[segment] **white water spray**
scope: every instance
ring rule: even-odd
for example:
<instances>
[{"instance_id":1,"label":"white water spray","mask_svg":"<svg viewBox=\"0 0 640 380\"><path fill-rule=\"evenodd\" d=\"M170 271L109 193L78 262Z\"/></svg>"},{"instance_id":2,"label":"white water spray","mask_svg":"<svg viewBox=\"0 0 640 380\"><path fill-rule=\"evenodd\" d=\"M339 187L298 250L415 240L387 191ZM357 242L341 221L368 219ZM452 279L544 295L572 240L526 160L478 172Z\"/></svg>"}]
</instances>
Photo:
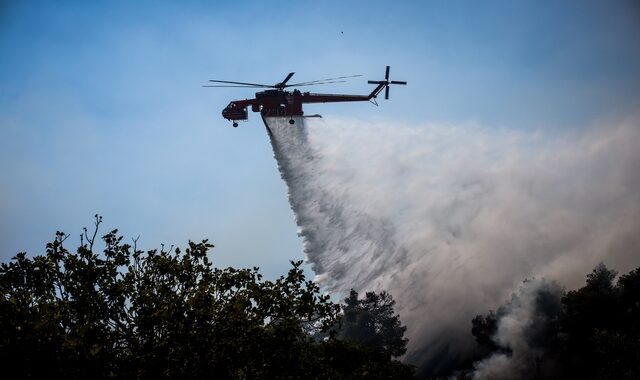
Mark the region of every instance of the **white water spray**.
<instances>
[{"instance_id":1,"label":"white water spray","mask_svg":"<svg viewBox=\"0 0 640 380\"><path fill-rule=\"evenodd\" d=\"M475 344L470 333L472 317L501 305L525 278L536 276L558 281L569 288L580 285L586 273L600 261L623 272L638 266L640 247L640 148L640 129L635 119L614 127L595 128L576 136L553 137L484 129L474 125L452 126L404 126L343 120L326 124L322 119L297 118L293 127L283 118L268 118L274 152L284 180L289 188L289 197L303 241L305 254L321 285L332 292L387 290L393 295L410 341L406 360L420 365L423 373L443 373L455 367Z\"/></svg>"}]
</instances>

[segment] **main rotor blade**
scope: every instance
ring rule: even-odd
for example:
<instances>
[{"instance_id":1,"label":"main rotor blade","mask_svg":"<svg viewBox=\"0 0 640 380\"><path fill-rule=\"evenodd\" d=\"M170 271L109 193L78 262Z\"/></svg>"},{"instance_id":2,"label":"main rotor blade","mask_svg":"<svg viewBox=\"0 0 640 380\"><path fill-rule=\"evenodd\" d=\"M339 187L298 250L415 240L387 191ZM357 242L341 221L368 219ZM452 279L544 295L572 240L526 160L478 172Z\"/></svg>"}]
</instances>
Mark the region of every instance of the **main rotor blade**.
<instances>
[{"instance_id":1,"label":"main rotor blade","mask_svg":"<svg viewBox=\"0 0 640 380\"><path fill-rule=\"evenodd\" d=\"M230 88L228 87L237 88L264 88L263 86L259 86L237 85L204 85L201 87L221 87ZM343 83L347 81L328 81L326 82L322 82L312 83L297 85L286 85L282 87L298 87L307 86L318 85L336 83Z\"/></svg>"},{"instance_id":2,"label":"main rotor blade","mask_svg":"<svg viewBox=\"0 0 640 380\"><path fill-rule=\"evenodd\" d=\"M392 84L396 84L405 85L408 83L405 81L392 81L388 83Z\"/></svg>"},{"instance_id":3,"label":"main rotor blade","mask_svg":"<svg viewBox=\"0 0 640 380\"><path fill-rule=\"evenodd\" d=\"M386 68L385 79L388 80L389 78L390 66L386 66Z\"/></svg>"},{"instance_id":4,"label":"main rotor blade","mask_svg":"<svg viewBox=\"0 0 640 380\"><path fill-rule=\"evenodd\" d=\"M329 81L334 80L350 78L356 77L360 77L363 75L359 74L358 75L354 75L338 77L334 78L329 78L318 80L302 82L288 85L289 86L296 86L309 84L319 82Z\"/></svg>"},{"instance_id":5,"label":"main rotor blade","mask_svg":"<svg viewBox=\"0 0 640 380\"><path fill-rule=\"evenodd\" d=\"M389 99L389 87L387 87L389 86L385 87L385 99Z\"/></svg>"},{"instance_id":6,"label":"main rotor blade","mask_svg":"<svg viewBox=\"0 0 640 380\"><path fill-rule=\"evenodd\" d=\"M271 86L258 86L240 85L204 85L201 87L224 87L243 88L265 88L265 87L269 88Z\"/></svg>"},{"instance_id":7,"label":"main rotor blade","mask_svg":"<svg viewBox=\"0 0 640 380\"><path fill-rule=\"evenodd\" d=\"M344 83L347 81L329 81L325 82L310 83L302 84L295 84L283 86L286 87L298 87L307 86L318 85L336 83Z\"/></svg>"},{"instance_id":8,"label":"main rotor blade","mask_svg":"<svg viewBox=\"0 0 640 380\"><path fill-rule=\"evenodd\" d=\"M230 81L214 80L209 80L209 82L220 83L235 84L240 85L251 86L262 87L271 88L275 86L268 85L251 83L239 82Z\"/></svg>"},{"instance_id":9,"label":"main rotor blade","mask_svg":"<svg viewBox=\"0 0 640 380\"><path fill-rule=\"evenodd\" d=\"M290 72L292 73L289 73L285 79L280 83L279 84L280 86L284 86L290 79L294 74L294 72Z\"/></svg>"},{"instance_id":10,"label":"main rotor blade","mask_svg":"<svg viewBox=\"0 0 640 380\"><path fill-rule=\"evenodd\" d=\"M371 84L382 84L387 82L384 81L373 81L369 80L368 83Z\"/></svg>"}]
</instances>

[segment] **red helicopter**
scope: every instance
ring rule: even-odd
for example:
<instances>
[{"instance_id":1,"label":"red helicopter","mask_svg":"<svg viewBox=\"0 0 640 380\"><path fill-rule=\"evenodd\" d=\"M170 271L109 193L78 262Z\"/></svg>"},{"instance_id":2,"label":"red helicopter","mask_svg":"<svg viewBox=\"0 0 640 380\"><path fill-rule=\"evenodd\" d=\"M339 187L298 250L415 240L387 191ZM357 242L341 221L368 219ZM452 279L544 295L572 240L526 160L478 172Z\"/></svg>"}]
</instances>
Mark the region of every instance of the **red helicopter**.
<instances>
[{"instance_id":1,"label":"red helicopter","mask_svg":"<svg viewBox=\"0 0 640 380\"><path fill-rule=\"evenodd\" d=\"M385 93L385 99L389 99L389 85L393 84L406 85L406 81L389 81L390 66L386 66L385 79L378 81L368 81L368 83L377 85L369 95L320 94L300 91L296 89L292 91L285 91L286 88L345 82L343 79L362 76L356 75L339 77L291 84L286 84L295 73L289 73L282 82L272 85L216 80L209 80L209 82L220 83L225 85L206 85L202 87L232 87L255 88L265 88L266 90L256 93L254 99L237 100L230 102L228 106L223 109L222 114L224 118L233 122L233 128L238 126L237 120L248 120L248 114L247 109L250 105L252 112L260 112L262 117L276 116L289 117L289 124L295 124L294 116L303 116L302 103L318 103L364 101L370 101L377 105L376 100L377 95L384 89Z\"/></svg>"}]
</instances>

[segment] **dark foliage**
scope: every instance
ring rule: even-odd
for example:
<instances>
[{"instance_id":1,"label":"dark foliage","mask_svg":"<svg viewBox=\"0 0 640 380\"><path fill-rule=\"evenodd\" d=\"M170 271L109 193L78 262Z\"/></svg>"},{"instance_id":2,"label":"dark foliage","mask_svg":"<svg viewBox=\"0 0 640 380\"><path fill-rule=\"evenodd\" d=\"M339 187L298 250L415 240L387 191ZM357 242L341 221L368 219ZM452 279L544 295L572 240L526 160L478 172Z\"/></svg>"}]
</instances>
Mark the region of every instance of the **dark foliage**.
<instances>
[{"instance_id":1,"label":"dark foliage","mask_svg":"<svg viewBox=\"0 0 640 380\"><path fill-rule=\"evenodd\" d=\"M579 289L570 291L560 297L552 292L539 292L536 307L545 318L539 320L535 332L528 343L543 355L542 360L554 363L553 376L561 378L610 379L640 379L640 267L622 276L615 282L617 273L609 269L603 264L599 264L587 277L586 285ZM497 313L490 312L487 316L479 315L472 320L472 332L480 348L484 353L509 352L509 347L501 347L492 339L495 335L502 315L506 314L509 304L499 308Z\"/></svg>"},{"instance_id":2,"label":"dark foliage","mask_svg":"<svg viewBox=\"0 0 640 380\"><path fill-rule=\"evenodd\" d=\"M486 353L498 350L499 346L494 342L493 338L497 331L497 315L491 310L486 316L478 315L472 319L472 335L474 336L479 347Z\"/></svg>"},{"instance_id":3,"label":"dark foliage","mask_svg":"<svg viewBox=\"0 0 640 380\"><path fill-rule=\"evenodd\" d=\"M608 269L601 263L587 277L587 285L577 290L568 292L561 301L565 307L561 320L561 332L563 336L562 358L573 375L585 377L604 379L640 379L640 267L621 277L614 283L616 272Z\"/></svg>"},{"instance_id":4,"label":"dark foliage","mask_svg":"<svg viewBox=\"0 0 640 380\"><path fill-rule=\"evenodd\" d=\"M214 268L207 255L212 246L206 240L200 243L189 242L188 249L162 249L143 252L123 242L115 230L103 236L104 248L101 254L94 252L95 232L90 237L85 230L79 248L73 253L64 248L65 234L58 232L54 241L48 244L46 255L29 258L22 252L0 267L0 359L5 373L13 373L16 378L119 378L123 379L286 378L412 378L413 369L392 360L378 350L329 338L323 341L313 340L310 336L337 324L341 308L329 300L312 281L306 280L299 262L292 262L292 267L287 274L274 281L264 281L256 269ZM96 232L101 220L96 218Z\"/></svg>"},{"instance_id":5,"label":"dark foliage","mask_svg":"<svg viewBox=\"0 0 640 380\"><path fill-rule=\"evenodd\" d=\"M403 337L407 327L402 326L398 315L394 313L393 307L395 303L390 294L383 292L378 294L368 291L363 299L358 299L358 293L352 289L349 296L344 301L342 306L343 316L337 334L339 338L373 347L391 356L397 357L405 353L408 340Z\"/></svg>"}]
</instances>

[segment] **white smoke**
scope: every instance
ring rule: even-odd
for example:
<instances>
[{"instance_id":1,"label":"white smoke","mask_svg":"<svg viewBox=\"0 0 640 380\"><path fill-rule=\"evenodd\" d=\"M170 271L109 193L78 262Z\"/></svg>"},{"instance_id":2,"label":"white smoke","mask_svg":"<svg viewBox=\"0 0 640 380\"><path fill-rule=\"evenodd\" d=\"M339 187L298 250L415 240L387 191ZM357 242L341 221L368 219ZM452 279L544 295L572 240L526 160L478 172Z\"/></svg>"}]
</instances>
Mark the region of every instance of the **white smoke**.
<instances>
[{"instance_id":1,"label":"white smoke","mask_svg":"<svg viewBox=\"0 0 640 380\"><path fill-rule=\"evenodd\" d=\"M405 361L420 364L422 373L443 373L465 357L474 344L470 331L472 317L502 304L524 279L536 276L558 281L569 288L580 285L585 275L600 261L623 272L638 266L640 241L640 130L638 120L566 134L528 133L483 128L473 124L456 126L436 125L408 126L395 123L366 123L354 120L325 122L321 119L298 118L292 127L285 118L268 118L275 155L289 190L289 198L303 239L306 256L322 285L332 292L387 290L393 295L410 341Z\"/></svg>"},{"instance_id":2,"label":"white smoke","mask_svg":"<svg viewBox=\"0 0 640 380\"><path fill-rule=\"evenodd\" d=\"M497 314L497 330L493 340L500 347L507 349L509 353L503 352L494 353L489 357L475 364L474 380L505 380L531 378L533 373L536 378L542 378L542 374L547 375L554 372L556 364L554 360L545 356L545 350L549 345L548 340L552 335L550 330L561 309L561 297L563 289L555 283L551 283L538 279L533 279L525 282L512 297L508 304L499 309Z\"/></svg>"}]
</instances>

